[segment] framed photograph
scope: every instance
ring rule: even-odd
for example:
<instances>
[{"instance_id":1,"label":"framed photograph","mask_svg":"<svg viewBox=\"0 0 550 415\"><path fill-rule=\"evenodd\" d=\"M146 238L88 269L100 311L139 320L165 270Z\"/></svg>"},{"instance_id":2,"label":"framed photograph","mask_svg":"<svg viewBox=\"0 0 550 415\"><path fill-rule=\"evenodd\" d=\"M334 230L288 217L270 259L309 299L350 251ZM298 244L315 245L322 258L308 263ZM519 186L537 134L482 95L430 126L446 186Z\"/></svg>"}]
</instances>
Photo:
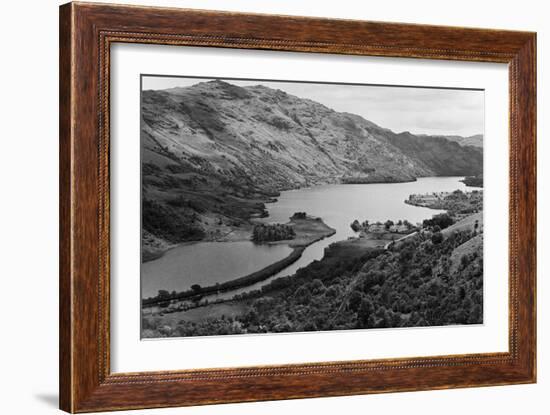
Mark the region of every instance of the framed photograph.
<instances>
[{"instance_id":1,"label":"framed photograph","mask_svg":"<svg viewBox=\"0 0 550 415\"><path fill-rule=\"evenodd\" d=\"M536 34L525 32L81 3L70 3L60 7L60 407L69 413L528 383L536 382Z\"/></svg>"}]
</instances>

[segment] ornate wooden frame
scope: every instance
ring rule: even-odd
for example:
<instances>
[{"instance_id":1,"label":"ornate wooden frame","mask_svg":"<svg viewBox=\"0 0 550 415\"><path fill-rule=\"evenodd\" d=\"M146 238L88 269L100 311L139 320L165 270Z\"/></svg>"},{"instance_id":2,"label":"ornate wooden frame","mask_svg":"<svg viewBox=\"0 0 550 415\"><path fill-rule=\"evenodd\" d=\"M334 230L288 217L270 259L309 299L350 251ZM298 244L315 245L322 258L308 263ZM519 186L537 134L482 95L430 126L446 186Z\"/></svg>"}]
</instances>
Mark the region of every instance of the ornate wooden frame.
<instances>
[{"instance_id":1,"label":"ornate wooden frame","mask_svg":"<svg viewBox=\"0 0 550 415\"><path fill-rule=\"evenodd\" d=\"M327 396L526 383L536 381L536 33L343 20L80 3L70 3L60 7L60 408L69 412L82 412ZM510 189L509 352L399 359L294 364L290 365L139 373L110 373L109 310L109 73L110 45L116 42L201 46L434 59L508 63L510 92Z\"/></svg>"}]
</instances>

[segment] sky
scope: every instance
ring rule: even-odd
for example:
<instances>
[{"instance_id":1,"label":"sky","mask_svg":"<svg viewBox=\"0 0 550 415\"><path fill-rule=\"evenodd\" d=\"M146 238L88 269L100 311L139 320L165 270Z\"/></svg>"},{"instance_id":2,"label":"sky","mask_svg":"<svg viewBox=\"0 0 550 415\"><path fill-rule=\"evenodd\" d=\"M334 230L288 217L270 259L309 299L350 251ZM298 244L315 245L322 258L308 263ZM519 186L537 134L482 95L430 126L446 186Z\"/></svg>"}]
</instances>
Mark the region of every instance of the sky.
<instances>
[{"instance_id":1,"label":"sky","mask_svg":"<svg viewBox=\"0 0 550 415\"><path fill-rule=\"evenodd\" d=\"M220 79L239 86L262 85L275 89L279 89L301 98L306 98L319 102L336 111L353 113L397 133L407 131L416 134L445 135L454 135L467 136L484 133L484 90L466 90L416 87L370 85L326 84L299 82ZM192 86L197 83L212 80L211 78L166 77L142 76L142 90Z\"/></svg>"}]
</instances>

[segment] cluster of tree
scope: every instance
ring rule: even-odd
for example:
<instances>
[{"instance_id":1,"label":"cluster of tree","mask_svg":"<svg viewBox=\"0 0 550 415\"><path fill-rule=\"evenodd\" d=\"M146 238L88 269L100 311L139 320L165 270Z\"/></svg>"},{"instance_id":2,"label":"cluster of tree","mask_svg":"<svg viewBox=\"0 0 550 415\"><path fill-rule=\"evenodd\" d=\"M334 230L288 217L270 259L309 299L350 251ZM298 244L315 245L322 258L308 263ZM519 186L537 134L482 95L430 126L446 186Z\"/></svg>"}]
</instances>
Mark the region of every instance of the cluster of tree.
<instances>
[{"instance_id":1,"label":"cluster of tree","mask_svg":"<svg viewBox=\"0 0 550 415\"><path fill-rule=\"evenodd\" d=\"M451 216L462 215L476 213L483 210L483 190L475 190L468 192L464 192L458 189L448 194L442 195L436 195L439 197L426 199L425 195L410 195L406 203L419 206L429 207L429 208L446 210Z\"/></svg>"},{"instance_id":2,"label":"cluster of tree","mask_svg":"<svg viewBox=\"0 0 550 415\"><path fill-rule=\"evenodd\" d=\"M173 328L179 335L186 336L243 333L285 332L326 330L449 325L454 324L475 324L483 322L483 253L481 248L460 258L458 265L451 267L453 250L473 237L473 233L468 231L452 234L445 239L439 232L424 231L407 240L395 251L375 249L355 258L328 256L301 269L293 277L279 278L260 290L240 295L238 299L247 305L247 311L231 318L213 319L193 323L182 321ZM151 328L153 335L163 335L159 330ZM437 233L442 240L432 241Z\"/></svg>"},{"instance_id":3,"label":"cluster of tree","mask_svg":"<svg viewBox=\"0 0 550 415\"><path fill-rule=\"evenodd\" d=\"M454 223L454 219L447 213L443 213L435 215L430 219L425 219L423 222L423 228L430 228L433 230L438 231L446 228L450 226Z\"/></svg>"},{"instance_id":4,"label":"cluster of tree","mask_svg":"<svg viewBox=\"0 0 550 415\"><path fill-rule=\"evenodd\" d=\"M284 224L258 224L253 227L252 240L255 242L265 242L285 240L294 239L296 235L294 230L292 226Z\"/></svg>"},{"instance_id":5,"label":"cluster of tree","mask_svg":"<svg viewBox=\"0 0 550 415\"><path fill-rule=\"evenodd\" d=\"M365 220L365 221L361 223L356 219L350 224L351 229L355 232L358 232L367 228L368 228L369 224L368 220Z\"/></svg>"},{"instance_id":6,"label":"cluster of tree","mask_svg":"<svg viewBox=\"0 0 550 415\"><path fill-rule=\"evenodd\" d=\"M446 209L451 215L476 213L483 210L483 191L474 190L470 192L463 192L460 190L456 190L444 198L443 205L443 209Z\"/></svg>"},{"instance_id":7,"label":"cluster of tree","mask_svg":"<svg viewBox=\"0 0 550 415\"><path fill-rule=\"evenodd\" d=\"M401 220L401 219L396 222L392 221L393 220L388 220L384 222L384 226L386 230L390 230L393 226L397 226L399 227L404 226L408 229L410 229L414 228L414 225L407 220Z\"/></svg>"},{"instance_id":8,"label":"cluster of tree","mask_svg":"<svg viewBox=\"0 0 550 415\"><path fill-rule=\"evenodd\" d=\"M295 212L291 218L292 219L306 219L307 217L307 216L306 212Z\"/></svg>"},{"instance_id":9,"label":"cluster of tree","mask_svg":"<svg viewBox=\"0 0 550 415\"><path fill-rule=\"evenodd\" d=\"M383 223L379 221L372 224L373 225L379 226L383 225L386 231L400 231L400 229L395 229L396 226L400 228L404 226L408 231L416 227L407 220L401 220L401 219L396 222L392 221L393 220L388 220ZM368 232L370 224L368 220L360 222L356 218L350 225L353 231L357 232L362 231Z\"/></svg>"},{"instance_id":10,"label":"cluster of tree","mask_svg":"<svg viewBox=\"0 0 550 415\"><path fill-rule=\"evenodd\" d=\"M210 319L199 323L184 321L179 322L176 326L166 324L161 317L147 318L142 318L142 336L146 338L171 337L200 336L234 334L242 334L246 332L239 321L231 317L227 318L224 316L218 319Z\"/></svg>"}]
</instances>

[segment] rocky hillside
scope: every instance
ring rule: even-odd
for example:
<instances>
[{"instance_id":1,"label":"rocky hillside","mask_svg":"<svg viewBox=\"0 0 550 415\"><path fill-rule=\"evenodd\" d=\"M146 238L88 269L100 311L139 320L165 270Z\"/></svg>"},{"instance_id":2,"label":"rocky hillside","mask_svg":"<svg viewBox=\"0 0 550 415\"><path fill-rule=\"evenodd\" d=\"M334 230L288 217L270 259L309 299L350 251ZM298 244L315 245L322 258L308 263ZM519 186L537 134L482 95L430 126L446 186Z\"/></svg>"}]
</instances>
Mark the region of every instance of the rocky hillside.
<instances>
[{"instance_id":1,"label":"rocky hillside","mask_svg":"<svg viewBox=\"0 0 550 415\"><path fill-rule=\"evenodd\" d=\"M454 141L456 142L462 146L475 146L473 147L483 148L483 140L484 138L483 134L478 134L466 137L465 137L453 135L454 136L442 136L445 138L449 140Z\"/></svg>"},{"instance_id":2,"label":"rocky hillside","mask_svg":"<svg viewBox=\"0 0 550 415\"><path fill-rule=\"evenodd\" d=\"M241 88L221 81L203 82L188 88L178 88L162 91L144 91L142 101L144 161L150 161L150 152L155 160L157 154L168 155L175 163L198 169L204 173L219 174L240 180L249 179L257 185L275 190L285 189L338 180L346 175L360 175L368 178L401 181L435 173L426 166L411 158L389 143L378 126L356 115L336 112L318 103L261 86Z\"/></svg>"},{"instance_id":3,"label":"rocky hillside","mask_svg":"<svg viewBox=\"0 0 550 415\"><path fill-rule=\"evenodd\" d=\"M251 216L264 214L263 203L283 190L323 183L388 182L413 180L417 177L435 175L476 175L482 171L482 149L460 145L443 137L416 136L408 133L396 134L356 115L337 112L321 104L262 86L239 87L223 81L209 81L188 87L156 91L149 90L142 93L142 169L144 205L142 226L153 236L171 242L191 239L216 238L215 232L246 224Z\"/></svg>"},{"instance_id":4,"label":"rocky hillside","mask_svg":"<svg viewBox=\"0 0 550 415\"><path fill-rule=\"evenodd\" d=\"M449 140L442 136L420 136L414 135L408 132L397 134L391 133L386 136L388 141L410 157L429 168L435 175L448 176L459 176L464 174L469 171L473 173L472 175L480 175L483 171L483 154L482 149L471 146L461 146L458 142Z\"/></svg>"}]
</instances>

